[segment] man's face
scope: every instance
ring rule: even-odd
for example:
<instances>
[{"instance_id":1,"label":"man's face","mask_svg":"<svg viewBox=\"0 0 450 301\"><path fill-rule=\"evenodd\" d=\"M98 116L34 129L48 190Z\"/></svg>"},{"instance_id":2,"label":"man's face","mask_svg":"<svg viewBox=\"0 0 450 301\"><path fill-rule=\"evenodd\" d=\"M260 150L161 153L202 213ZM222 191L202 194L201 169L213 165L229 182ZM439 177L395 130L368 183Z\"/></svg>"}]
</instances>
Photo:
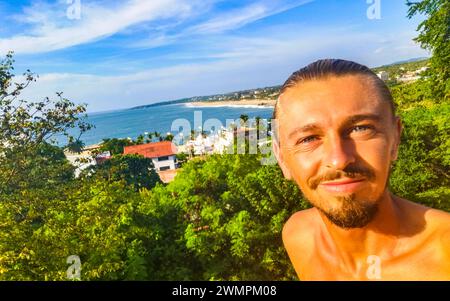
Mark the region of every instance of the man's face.
<instances>
[{"instance_id":1,"label":"man's face","mask_svg":"<svg viewBox=\"0 0 450 301\"><path fill-rule=\"evenodd\" d=\"M279 149L275 151L280 165L286 177L295 180L308 200L335 224L344 228L364 227L377 213L377 205L385 191L391 162L396 159L401 127L400 121L393 117L388 102L382 99L375 87L366 76L331 77L319 80L312 80L290 88L280 96L277 109L278 117Z\"/></svg>"}]
</instances>

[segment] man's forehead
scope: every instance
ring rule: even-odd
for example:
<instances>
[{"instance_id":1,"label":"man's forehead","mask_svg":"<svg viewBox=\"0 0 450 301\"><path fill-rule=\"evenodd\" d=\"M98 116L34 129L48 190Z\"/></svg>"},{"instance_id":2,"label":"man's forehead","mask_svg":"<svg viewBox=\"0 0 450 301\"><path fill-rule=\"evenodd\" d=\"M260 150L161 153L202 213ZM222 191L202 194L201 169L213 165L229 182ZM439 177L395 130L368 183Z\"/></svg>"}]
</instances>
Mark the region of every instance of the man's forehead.
<instances>
[{"instance_id":1,"label":"man's forehead","mask_svg":"<svg viewBox=\"0 0 450 301\"><path fill-rule=\"evenodd\" d=\"M378 111L383 111L389 106L380 97L370 84L365 83L363 77L350 76L352 77L333 78L321 80L312 80L290 88L281 95L277 104L277 116L281 119L289 118L296 116L305 118L315 116L331 116L359 114L375 113Z\"/></svg>"}]
</instances>

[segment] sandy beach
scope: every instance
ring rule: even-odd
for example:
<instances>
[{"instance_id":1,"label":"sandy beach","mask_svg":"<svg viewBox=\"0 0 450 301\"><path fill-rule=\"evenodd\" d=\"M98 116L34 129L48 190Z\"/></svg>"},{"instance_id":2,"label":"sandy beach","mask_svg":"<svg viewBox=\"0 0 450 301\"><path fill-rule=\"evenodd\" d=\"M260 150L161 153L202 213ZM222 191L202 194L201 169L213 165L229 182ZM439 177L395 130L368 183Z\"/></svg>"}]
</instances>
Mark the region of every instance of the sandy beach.
<instances>
[{"instance_id":1,"label":"sandy beach","mask_svg":"<svg viewBox=\"0 0 450 301\"><path fill-rule=\"evenodd\" d=\"M194 102L186 103L187 106L196 107L220 107L224 106L229 107L273 107L275 104L276 100L258 99L253 99L249 100L227 101L210 101Z\"/></svg>"}]
</instances>

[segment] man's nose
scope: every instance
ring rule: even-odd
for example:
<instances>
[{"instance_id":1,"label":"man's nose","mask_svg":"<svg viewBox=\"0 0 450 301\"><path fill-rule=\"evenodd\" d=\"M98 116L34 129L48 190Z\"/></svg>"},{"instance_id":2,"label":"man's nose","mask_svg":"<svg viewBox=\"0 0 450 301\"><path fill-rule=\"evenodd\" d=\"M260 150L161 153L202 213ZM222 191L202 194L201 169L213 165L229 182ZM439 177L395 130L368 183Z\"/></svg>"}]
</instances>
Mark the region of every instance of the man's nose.
<instances>
[{"instance_id":1,"label":"man's nose","mask_svg":"<svg viewBox=\"0 0 450 301\"><path fill-rule=\"evenodd\" d=\"M354 147L351 141L346 140L339 135L332 135L326 139L325 146L324 163L326 167L338 170L343 170L350 164L355 162Z\"/></svg>"}]
</instances>

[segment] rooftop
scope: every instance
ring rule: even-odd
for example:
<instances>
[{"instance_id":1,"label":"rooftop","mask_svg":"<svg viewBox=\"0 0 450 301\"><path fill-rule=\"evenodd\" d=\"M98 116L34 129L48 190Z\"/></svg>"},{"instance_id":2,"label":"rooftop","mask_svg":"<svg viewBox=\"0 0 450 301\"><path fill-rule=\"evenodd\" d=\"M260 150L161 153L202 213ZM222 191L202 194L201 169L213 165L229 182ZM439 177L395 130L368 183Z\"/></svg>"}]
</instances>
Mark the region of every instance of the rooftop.
<instances>
[{"instance_id":1,"label":"rooftop","mask_svg":"<svg viewBox=\"0 0 450 301\"><path fill-rule=\"evenodd\" d=\"M168 141L163 141L161 142L151 143L139 145L125 146L124 149L124 154L139 154L145 157L150 158L154 158L168 156L177 154L177 148L172 142Z\"/></svg>"}]
</instances>

